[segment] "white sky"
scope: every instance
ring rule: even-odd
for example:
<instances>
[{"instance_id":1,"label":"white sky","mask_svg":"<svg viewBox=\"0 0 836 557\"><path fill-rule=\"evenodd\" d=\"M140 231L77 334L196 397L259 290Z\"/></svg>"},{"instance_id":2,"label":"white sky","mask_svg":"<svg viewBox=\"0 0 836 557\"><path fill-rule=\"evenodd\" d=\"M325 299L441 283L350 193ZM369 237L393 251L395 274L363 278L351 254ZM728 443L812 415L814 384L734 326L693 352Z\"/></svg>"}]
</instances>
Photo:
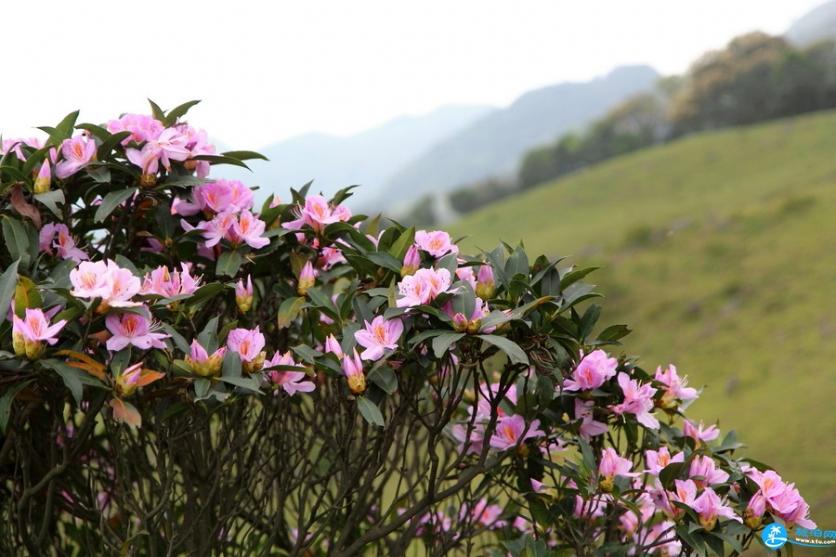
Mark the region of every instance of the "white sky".
<instances>
[{"instance_id":1,"label":"white sky","mask_svg":"<svg viewBox=\"0 0 836 557\"><path fill-rule=\"evenodd\" d=\"M408 3L394 0L209 1L145 0L124 3L111 0L86 0L82 2L4 2L0 34L4 50L0 88L0 129L6 137L28 133L31 126L56 123L66 113L81 107L81 121L101 122L121 112L146 111L145 97L151 97L165 108L196 97L204 101L192 114L192 122L234 148L256 148L279 139L309 131L351 134L402 114L418 114L449 103L507 104L528 89L565 80L585 80L625 63L647 63L664 73L680 72L704 50L723 46L732 36L755 29L781 34L790 23L823 0L498 0L421 0Z\"/></svg>"}]
</instances>

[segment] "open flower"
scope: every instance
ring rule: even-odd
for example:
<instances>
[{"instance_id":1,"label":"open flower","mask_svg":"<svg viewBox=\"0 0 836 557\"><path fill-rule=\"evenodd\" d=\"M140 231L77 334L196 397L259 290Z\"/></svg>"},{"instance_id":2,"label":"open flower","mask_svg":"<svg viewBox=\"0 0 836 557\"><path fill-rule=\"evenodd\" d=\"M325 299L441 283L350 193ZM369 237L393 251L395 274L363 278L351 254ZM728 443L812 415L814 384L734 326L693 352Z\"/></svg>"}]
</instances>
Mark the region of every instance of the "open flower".
<instances>
[{"instance_id":1,"label":"open flower","mask_svg":"<svg viewBox=\"0 0 836 557\"><path fill-rule=\"evenodd\" d=\"M181 266L182 271L171 271L165 266L158 267L144 276L140 292L140 294L147 295L153 294L165 297L172 297L180 295L191 295L198 289L200 281L200 277L193 277L190 273L188 264L183 263Z\"/></svg>"},{"instance_id":2,"label":"open flower","mask_svg":"<svg viewBox=\"0 0 836 557\"><path fill-rule=\"evenodd\" d=\"M677 373L676 365L670 364L663 370L658 366L655 375L655 380L666 386L662 396L661 403L662 407L668 409L676 407L677 401L686 402L694 400L698 397L698 393L696 389L687 387L687 382L685 378L681 378Z\"/></svg>"},{"instance_id":3,"label":"open flower","mask_svg":"<svg viewBox=\"0 0 836 557\"><path fill-rule=\"evenodd\" d=\"M580 428L580 432L582 436L588 439L595 436L601 435L608 431L608 426L605 422L595 421L593 411L595 405L593 401L585 401L575 398L575 417L582 420Z\"/></svg>"},{"instance_id":4,"label":"open flower","mask_svg":"<svg viewBox=\"0 0 836 557\"><path fill-rule=\"evenodd\" d=\"M739 522L743 522L741 518L735 514L732 508L725 505L719 496L710 488L706 488L701 495L695 499L692 506L699 516L700 523L706 531L710 531L714 529L719 518L721 517Z\"/></svg>"},{"instance_id":5,"label":"open flower","mask_svg":"<svg viewBox=\"0 0 836 557\"><path fill-rule=\"evenodd\" d=\"M458 253L458 249L452 242L449 234L444 231L430 231L420 230L415 232L415 245L420 249L428 253L435 258L439 258L449 253Z\"/></svg>"},{"instance_id":6,"label":"open flower","mask_svg":"<svg viewBox=\"0 0 836 557\"><path fill-rule=\"evenodd\" d=\"M106 326L112 335L107 341L106 346L109 351L118 351L130 345L145 350L152 348L165 349L166 345L161 341L170 335L155 332L155 328L148 317L133 312L120 314L109 314L105 320Z\"/></svg>"},{"instance_id":7,"label":"open flower","mask_svg":"<svg viewBox=\"0 0 836 557\"><path fill-rule=\"evenodd\" d=\"M23 319L13 314L13 324L12 328L13 348L16 355L34 359L38 358L43 351L43 342L53 346L57 341L57 335L66 324L66 320L61 320L52 325L42 310L37 308L27 308Z\"/></svg>"},{"instance_id":8,"label":"open flower","mask_svg":"<svg viewBox=\"0 0 836 557\"><path fill-rule=\"evenodd\" d=\"M651 450L649 449L645 451L645 459L648 473L656 476L667 466L672 463L680 462L684 462L684 453L680 452L672 456L671 455L667 447L663 446L656 450Z\"/></svg>"},{"instance_id":9,"label":"open flower","mask_svg":"<svg viewBox=\"0 0 836 557\"><path fill-rule=\"evenodd\" d=\"M312 392L317 386L311 381L307 380L307 375L304 371L288 370L270 370L266 372L270 382L284 390L290 397L299 392ZM273 358L266 363L266 367L286 366L301 367L294 359L290 351L283 354L279 353L274 354Z\"/></svg>"},{"instance_id":10,"label":"open flower","mask_svg":"<svg viewBox=\"0 0 836 557\"><path fill-rule=\"evenodd\" d=\"M381 316L376 316L371 323L365 321L365 328L355 332L354 336L358 343L366 349L361 354L362 360L378 360L383 357L385 350L395 350L398 344L398 340L403 332L404 328L400 319L392 319L388 320Z\"/></svg>"},{"instance_id":11,"label":"open flower","mask_svg":"<svg viewBox=\"0 0 836 557\"><path fill-rule=\"evenodd\" d=\"M451 283L451 275L447 269L420 269L412 275L404 277L397 287L402 297L398 299L396 303L397 307L413 307L430 303L440 294L449 290Z\"/></svg>"},{"instance_id":12,"label":"open flower","mask_svg":"<svg viewBox=\"0 0 836 557\"><path fill-rule=\"evenodd\" d=\"M65 179L79 171L91 161L95 158L97 148L94 141L84 136L77 136L63 141L61 148L62 159L57 164L55 170L56 176L61 179Z\"/></svg>"},{"instance_id":13,"label":"open flower","mask_svg":"<svg viewBox=\"0 0 836 557\"><path fill-rule=\"evenodd\" d=\"M143 368L141 361L125 369L115 380L116 386L116 391L120 397L129 397L138 389L163 378L165 374L149 369Z\"/></svg>"},{"instance_id":14,"label":"open flower","mask_svg":"<svg viewBox=\"0 0 836 557\"><path fill-rule=\"evenodd\" d=\"M210 356L207 351L197 340L193 340L190 347L190 354L185 357L185 362L194 374L204 377L211 377L219 375L221 371L224 356L226 351L226 347L221 347L215 350Z\"/></svg>"},{"instance_id":15,"label":"open flower","mask_svg":"<svg viewBox=\"0 0 836 557\"><path fill-rule=\"evenodd\" d=\"M231 234L231 239L234 244L245 243L254 249L259 249L269 244L270 240L263 236L266 224L247 210L243 210L240 214L237 220L232 223Z\"/></svg>"},{"instance_id":16,"label":"open flower","mask_svg":"<svg viewBox=\"0 0 836 557\"><path fill-rule=\"evenodd\" d=\"M563 385L563 389L567 391L573 391L590 390L598 388L615 375L618 363L616 359L608 356L607 353L599 349L590 353L585 356L574 370L570 379L566 379Z\"/></svg>"},{"instance_id":17,"label":"open flower","mask_svg":"<svg viewBox=\"0 0 836 557\"><path fill-rule=\"evenodd\" d=\"M695 457L691 462L689 470L689 477L694 480L698 487L710 486L725 483L729 478L729 474L722 470L716 468L716 464L711 457L705 455L701 455Z\"/></svg>"},{"instance_id":18,"label":"open flower","mask_svg":"<svg viewBox=\"0 0 836 557\"><path fill-rule=\"evenodd\" d=\"M114 134L125 131L132 133L122 141L122 145L127 146L130 142L141 143L157 139L162 132L164 128L163 124L153 116L140 114L123 114L120 118L108 121L106 128L110 133Z\"/></svg>"},{"instance_id":19,"label":"open flower","mask_svg":"<svg viewBox=\"0 0 836 557\"><path fill-rule=\"evenodd\" d=\"M531 439L541 437L545 435L543 431L539 429L539 420L535 419L531 423L527 428L525 420L521 415L506 416L498 420L495 433L490 440L490 446L496 450L503 451L513 448L527 439Z\"/></svg>"},{"instance_id":20,"label":"open flower","mask_svg":"<svg viewBox=\"0 0 836 557\"><path fill-rule=\"evenodd\" d=\"M610 407L614 413L621 415L626 413L635 415L637 421L646 427L653 429L659 429L659 422L651 413L654 407L653 396L657 390L648 384L640 384L636 379L630 379L626 373L622 372L618 374L617 381L622 390L625 400L621 403Z\"/></svg>"},{"instance_id":21,"label":"open flower","mask_svg":"<svg viewBox=\"0 0 836 557\"><path fill-rule=\"evenodd\" d=\"M684 435L693 439L699 444L701 442L706 442L714 440L718 438L720 434L720 430L714 424L706 428L701 420L698 425L689 420L684 420L683 425L683 431Z\"/></svg>"},{"instance_id":22,"label":"open flower","mask_svg":"<svg viewBox=\"0 0 836 557\"><path fill-rule=\"evenodd\" d=\"M350 219L351 213L346 206L339 205L332 208L326 199L320 195L312 195L306 197L304 206L298 212L299 218L282 224L284 228L292 230L299 230L305 225L311 226L316 232L322 232L327 225L339 222L344 222Z\"/></svg>"},{"instance_id":23,"label":"open flower","mask_svg":"<svg viewBox=\"0 0 836 557\"><path fill-rule=\"evenodd\" d=\"M262 368L266 355L263 349L265 346L265 339L258 326L252 330L240 328L233 329L229 334L227 340L227 348L232 351L238 353L243 365L245 371L249 373L254 373L258 371Z\"/></svg>"},{"instance_id":24,"label":"open flower","mask_svg":"<svg viewBox=\"0 0 836 557\"><path fill-rule=\"evenodd\" d=\"M39 233L39 250L51 255L54 253L63 259L71 259L77 263L89 259L86 253L76 247L75 241L66 225L59 223L47 223L41 229Z\"/></svg>"},{"instance_id":25,"label":"open flower","mask_svg":"<svg viewBox=\"0 0 836 557\"><path fill-rule=\"evenodd\" d=\"M634 477L639 474L632 472L632 463L629 459L621 457L612 447L608 447L603 450L598 471L601 478L601 485L603 490L608 491L612 489L614 480L616 476L629 477Z\"/></svg>"}]
</instances>

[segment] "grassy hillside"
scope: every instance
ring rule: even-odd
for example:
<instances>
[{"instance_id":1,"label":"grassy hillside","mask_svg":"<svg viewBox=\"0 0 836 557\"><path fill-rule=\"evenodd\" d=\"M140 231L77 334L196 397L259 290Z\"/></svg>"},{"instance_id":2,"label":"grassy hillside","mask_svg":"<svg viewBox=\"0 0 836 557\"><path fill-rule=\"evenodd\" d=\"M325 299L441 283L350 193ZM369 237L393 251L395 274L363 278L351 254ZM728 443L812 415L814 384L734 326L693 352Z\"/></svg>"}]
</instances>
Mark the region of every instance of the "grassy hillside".
<instances>
[{"instance_id":1,"label":"grassy hillside","mask_svg":"<svg viewBox=\"0 0 836 557\"><path fill-rule=\"evenodd\" d=\"M512 243L522 239L531 252L573 256L575 260L604 267L593 276L606 294L604 321L628 323L637 331L626 339L626 352L641 354L646 368L671 361L691 377L692 386L709 385L691 411L696 417L719 421L724 430L734 428L747 443L749 456L774 464L785 477L795 480L813 507L813 518L824 528L836 528L836 332L836 112L825 112L749 128L704 134L658 148L617 159L485 209L450 227L455 236L469 234L464 246L491 248L501 239Z\"/></svg>"}]
</instances>

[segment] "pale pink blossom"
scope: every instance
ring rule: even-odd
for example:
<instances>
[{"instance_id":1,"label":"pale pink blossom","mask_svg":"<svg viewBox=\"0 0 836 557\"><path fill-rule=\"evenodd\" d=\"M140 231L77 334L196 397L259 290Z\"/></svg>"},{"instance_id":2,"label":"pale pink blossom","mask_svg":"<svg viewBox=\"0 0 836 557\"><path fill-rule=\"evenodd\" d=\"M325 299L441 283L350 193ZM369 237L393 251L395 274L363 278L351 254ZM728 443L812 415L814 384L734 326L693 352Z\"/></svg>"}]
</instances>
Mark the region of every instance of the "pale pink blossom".
<instances>
[{"instance_id":1,"label":"pale pink blossom","mask_svg":"<svg viewBox=\"0 0 836 557\"><path fill-rule=\"evenodd\" d=\"M527 428L525 420L521 415L513 415L501 418L497 422L496 431L490 440L490 446L495 449L500 451L504 451L515 447L526 440L541 437L545 435L543 431L539 429L539 420L533 420Z\"/></svg>"},{"instance_id":2,"label":"pale pink blossom","mask_svg":"<svg viewBox=\"0 0 836 557\"><path fill-rule=\"evenodd\" d=\"M269 244L270 240L263 236L266 227L265 223L247 210L243 210L239 215L237 220L233 222L231 230L232 233L231 238L234 244L245 243L254 249L259 249Z\"/></svg>"},{"instance_id":3,"label":"pale pink blossom","mask_svg":"<svg viewBox=\"0 0 836 557\"><path fill-rule=\"evenodd\" d=\"M270 382L284 390L290 397L299 392L312 392L316 387L315 383L307 379L307 375L304 371L286 370L269 370L266 375ZM265 364L268 368L272 367L285 366L302 367L294 359L290 351L283 354L277 353Z\"/></svg>"},{"instance_id":4,"label":"pale pink blossom","mask_svg":"<svg viewBox=\"0 0 836 557\"><path fill-rule=\"evenodd\" d=\"M657 450L651 450L649 449L645 451L645 460L648 473L657 476L661 471L663 469L670 464L680 462L684 462L684 453L680 452L672 456L667 447L662 446Z\"/></svg>"},{"instance_id":5,"label":"pale pink blossom","mask_svg":"<svg viewBox=\"0 0 836 557\"><path fill-rule=\"evenodd\" d=\"M232 351L238 353L242 362L251 362L257 360L265 346L265 338L258 326L252 330L238 328L231 330L227 338L227 348Z\"/></svg>"},{"instance_id":6,"label":"pale pink blossom","mask_svg":"<svg viewBox=\"0 0 836 557\"><path fill-rule=\"evenodd\" d=\"M639 474L632 472L632 463L629 459L621 457L612 447L608 447L603 450L598 470L600 477L611 480L618 476L627 477L634 477Z\"/></svg>"},{"instance_id":7,"label":"pale pink blossom","mask_svg":"<svg viewBox=\"0 0 836 557\"><path fill-rule=\"evenodd\" d=\"M216 350L210 355L205 348L195 338L190 345L190 353L185 357L185 361L193 373L203 377L216 376L220 373L224 356L226 352L226 347L221 347Z\"/></svg>"},{"instance_id":8,"label":"pale pink blossom","mask_svg":"<svg viewBox=\"0 0 836 557\"><path fill-rule=\"evenodd\" d=\"M4 139L0 145L0 154L5 154L11 151L20 161L25 161L26 157L21 147L26 146L36 149L41 149L43 146L43 142L37 138L10 138L8 139Z\"/></svg>"},{"instance_id":9,"label":"pale pink blossom","mask_svg":"<svg viewBox=\"0 0 836 557\"><path fill-rule=\"evenodd\" d=\"M806 528L816 528L815 523L809 519L809 506L792 483L787 484L777 473L771 470L761 472L756 469L752 468L745 473L758 485L759 489L750 502L747 511L754 516L761 516L765 510L768 510L791 526L796 524Z\"/></svg>"},{"instance_id":10,"label":"pale pink blossom","mask_svg":"<svg viewBox=\"0 0 836 557\"><path fill-rule=\"evenodd\" d=\"M699 443L700 442L706 442L714 440L718 438L720 434L720 430L715 425L711 425L708 427L704 427L702 420L698 425L689 420L684 420L683 425L683 432L685 436L690 437Z\"/></svg>"},{"instance_id":11,"label":"pale pink blossom","mask_svg":"<svg viewBox=\"0 0 836 557\"><path fill-rule=\"evenodd\" d=\"M460 450L464 450L466 454L477 454L481 453L484 442L484 426L481 424L474 424L472 428L464 424L455 424L450 429L450 434L459 446Z\"/></svg>"},{"instance_id":12,"label":"pale pink blossom","mask_svg":"<svg viewBox=\"0 0 836 557\"><path fill-rule=\"evenodd\" d=\"M717 468L715 462L711 457L705 455L695 456L691 462L689 470L689 477L694 480L698 487L721 484L725 482L729 479L729 474L724 471Z\"/></svg>"},{"instance_id":13,"label":"pale pink blossom","mask_svg":"<svg viewBox=\"0 0 836 557\"><path fill-rule=\"evenodd\" d=\"M463 266L457 268L455 272L456 277L460 280L467 283L475 290L477 282L476 281L476 277L472 266Z\"/></svg>"},{"instance_id":14,"label":"pale pink blossom","mask_svg":"<svg viewBox=\"0 0 836 557\"><path fill-rule=\"evenodd\" d=\"M719 496L710 488L706 488L701 495L696 498L692 506L699 516L700 524L708 531L713 530L717 522L720 517L739 522L742 522L741 518L735 514L732 508L725 505Z\"/></svg>"},{"instance_id":15,"label":"pale pink blossom","mask_svg":"<svg viewBox=\"0 0 836 557\"><path fill-rule=\"evenodd\" d=\"M157 139L162 132L164 128L163 124L158 120L152 116L139 114L124 114L119 118L108 122L106 128L110 133L115 134L120 132L127 131L131 134L120 143L125 146L132 142L139 143Z\"/></svg>"},{"instance_id":16,"label":"pale pink blossom","mask_svg":"<svg viewBox=\"0 0 836 557\"><path fill-rule=\"evenodd\" d=\"M183 263L181 266L181 271L171 271L165 266L158 267L149 273L145 275L139 294L148 295L157 295L165 297L172 297L180 295L191 295L198 289L201 277L193 277L190 273L188 264Z\"/></svg>"},{"instance_id":17,"label":"pale pink blossom","mask_svg":"<svg viewBox=\"0 0 836 557\"><path fill-rule=\"evenodd\" d=\"M253 302L254 290L251 276L248 275L245 283L244 279L240 279L235 286L235 293L236 305L242 313L245 313L251 309Z\"/></svg>"},{"instance_id":18,"label":"pale pink blossom","mask_svg":"<svg viewBox=\"0 0 836 557\"><path fill-rule=\"evenodd\" d=\"M417 247L413 244L408 248L404 257L400 275L403 277L414 274L421 266L421 261L420 254Z\"/></svg>"},{"instance_id":19,"label":"pale pink blossom","mask_svg":"<svg viewBox=\"0 0 836 557\"><path fill-rule=\"evenodd\" d=\"M62 159L57 164L55 170L56 176L61 179L65 179L79 171L95 158L97 148L94 141L82 135L64 140L61 146L61 151Z\"/></svg>"},{"instance_id":20,"label":"pale pink blossom","mask_svg":"<svg viewBox=\"0 0 836 557\"><path fill-rule=\"evenodd\" d=\"M450 271L443 269L420 269L412 275L404 277L398 285L399 293L403 296L396 301L397 307L413 307L430 303L440 294L449 290L451 283Z\"/></svg>"},{"instance_id":21,"label":"pale pink blossom","mask_svg":"<svg viewBox=\"0 0 836 557\"><path fill-rule=\"evenodd\" d=\"M583 437L588 439L592 437L604 434L608 431L608 426L605 422L595 421L593 411L595 406L593 401L585 401L575 398L575 417L582 420L580 428L580 432Z\"/></svg>"},{"instance_id":22,"label":"pale pink blossom","mask_svg":"<svg viewBox=\"0 0 836 557\"><path fill-rule=\"evenodd\" d=\"M502 527L505 523L499 519L503 508L496 504L489 504L485 498L482 498L471 508L465 505L460 512L460 520L468 519L475 523L479 524L486 527Z\"/></svg>"},{"instance_id":23,"label":"pale pink blossom","mask_svg":"<svg viewBox=\"0 0 836 557\"><path fill-rule=\"evenodd\" d=\"M439 258L449 253L458 253L458 248L452 243L449 233L442 231L430 231L420 230L415 232L415 244L420 249L426 252L435 258Z\"/></svg>"},{"instance_id":24,"label":"pale pink blossom","mask_svg":"<svg viewBox=\"0 0 836 557\"><path fill-rule=\"evenodd\" d=\"M342 363L342 369L346 377L349 389L353 394L358 395L366 391L366 383L362 360L356 349L354 349L352 355L344 355Z\"/></svg>"},{"instance_id":25,"label":"pale pink blossom","mask_svg":"<svg viewBox=\"0 0 836 557\"><path fill-rule=\"evenodd\" d=\"M476 295L484 299L488 299L492 298L496 291L495 284L495 280L492 266L488 264L484 264L479 267L477 275L477 280L475 288Z\"/></svg>"},{"instance_id":26,"label":"pale pink blossom","mask_svg":"<svg viewBox=\"0 0 836 557\"><path fill-rule=\"evenodd\" d=\"M297 291L300 296L306 295L308 290L315 285L317 275L317 271L315 270L311 261L307 261L300 271L297 286Z\"/></svg>"},{"instance_id":27,"label":"pale pink blossom","mask_svg":"<svg viewBox=\"0 0 836 557\"><path fill-rule=\"evenodd\" d=\"M343 359L343 352L341 346L339 342L333 334L330 334L326 339L324 345L324 349L326 353L332 353L339 359Z\"/></svg>"},{"instance_id":28,"label":"pale pink blossom","mask_svg":"<svg viewBox=\"0 0 836 557\"><path fill-rule=\"evenodd\" d=\"M663 406L667 407L671 407L675 405L676 401L688 402L694 400L698 397L698 393L696 389L687 386L687 380L679 376L675 365L669 364L663 371L661 367L657 367L655 375L655 380L661 383L667 388L663 391L662 402Z\"/></svg>"},{"instance_id":29,"label":"pale pink blossom","mask_svg":"<svg viewBox=\"0 0 836 557\"><path fill-rule=\"evenodd\" d=\"M43 346L42 341L53 346L58 340L57 335L66 324L67 320L62 320L50 325L50 320L40 308L26 308L23 319L13 312L12 317L12 333L13 347L16 354L20 356L26 355L29 359L34 359L40 355Z\"/></svg>"},{"instance_id":30,"label":"pale pink blossom","mask_svg":"<svg viewBox=\"0 0 836 557\"><path fill-rule=\"evenodd\" d=\"M140 292L141 286L140 279L134 275L129 269L121 268L112 260L107 261L106 285L102 300L107 306L114 307L129 307L141 305L139 302L132 302L131 298Z\"/></svg>"},{"instance_id":31,"label":"pale pink blossom","mask_svg":"<svg viewBox=\"0 0 836 557\"><path fill-rule=\"evenodd\" d=\"M383 357L386 350L393 350L397 349L398 341L404 329L403 324L400 319L386 319L382 316L378 316L373 319L371 323L365 321L365 328L355 332L354 336L357 342L366 349L361 354L362 360L371 360L376 361Z\"/></svg>"},{"instance_id":32,"label":"pale pink blossom","mask_svg":"<svg viewBox=\"0 0 836 557\"><path fill-rule=\"evenodd\" d=\"M328 246L321 249L319 253L318 264L322 269L327 270L340 263L345 263L346 260L340 248L332 246Z\"/></svg>"},{"instance_id":33,"label":"pale pink blossom","mask_svg":"<svg viewBox=\"0 0 836 557\"><path fill-rule=\"evenodd\" d=\"M330 224L338 222L344 222L350 219L351 213L347 207L339 205L336 207L332 208L326 199L320 195L312 195L306 197L304 206L297 211L299 216L296 220L287 222L282 225L285 229L297 230L301 228L305 225L309 225L319 233Z\"/></svg>"},{"instance_id":34,"label":"pale pink blossom","mask_svg":"<svg viewBox=\"0 0 836 557\"><path fill-rule=\"evenodd\" d=\"M637 421L646 427L653 429L659 429L659 422L651 413L654 407L653 397L657 390L649 384L640 384L636 379L630 379L626 373L622 372L618 374L617 381L622 390L625 400L621 403L610 407L614 413L619 415L628 414L634 414Z\"/></svg>"},{"instance_id":35,"label":"pale pink blossom","mask_svg":"<svg viewBox=\"0 0 836 557\"><path fill-rule=\"evenodd\" d=\"M112 336L106 341L106 346L109 351L119 351L130 345L145 350L152 348L165 349L166 345L162 341L170 335L155 332L156 328L148 317L131 312L119 315L115 314L109 314L105 321L106 326Z\"/></svg>"},{"instance_id":36,"label":"pale pink blossom","mask_svg":"<svg viewBox=\"0 0 836 557\"><path fill-rule=\"evenodd\" d=\"M564 381L563 390L570 391L590 390L598 388L603 385L606 381L615 376L618 364L617 359L608 356L607 353L599 349L585 355L573 372L571 378Z\"/></svg>"},{"instance_id":37,"label":"pale pink blossom","mask_svg":"<svg viewBox=\"0 0 836 557\"><path fill-rule=\"evenodd\" d=\"M78 263L89 259L86 253L80 249L76 247L75 241L71 235L67 226L60 223L47 223L41 229L39 233L39 246L40 250L50 254L56 253L61 259L70 259Z\"/></svg>"},{"instance_id":38,"label":"pale pink blossom","mask_svg":"<svg viewBox=\"0 0 836 557\"><path fill-rule=\"evenodd\" d=\"M75 297L91 299L104 297L108 290L107 278L108 268L107 263L103 261L92 262L88 261L83 261L75 269L71 270L69 276L73 288L69 293Z\"/></svg>"}]
</instances>

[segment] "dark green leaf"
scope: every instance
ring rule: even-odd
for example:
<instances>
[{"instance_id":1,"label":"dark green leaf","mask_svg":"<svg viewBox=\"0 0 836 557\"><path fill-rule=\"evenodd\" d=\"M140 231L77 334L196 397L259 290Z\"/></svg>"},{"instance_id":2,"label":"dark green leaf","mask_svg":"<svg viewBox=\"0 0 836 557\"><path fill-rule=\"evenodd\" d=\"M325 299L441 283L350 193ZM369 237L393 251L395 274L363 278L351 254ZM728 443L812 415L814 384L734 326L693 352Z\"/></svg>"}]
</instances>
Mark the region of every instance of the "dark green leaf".
<instances>
[{"instance_id":1,"label":"dark green leaf","mask_svg":"<svg viewBox=\"0 0 836 557\"><path fill-rule=\"evenodd\" d=\"M7 388L0 399L0 433L5 433L9 420L14 399L21 390L35 379L29 379L13 385Z\"/></svg>"},{"instance_id":2,"label":"dark green leaf","mask_svg":"<svg viewBox=\"0 0 836 557\"><path fill-rule=\"evenodd\" d=\"M5 321L17 283L18 277L18 272L19 260L15 260L0 276L0 323Z\"/></svg>"},{"instance_id":3,"label":"dark green leaf","mask_svg":"<svg viewBox=\"0 0 836 557\"><path fill-rule=\"evenodd\" d=\"M497 347L508 355L509 358L512 363L530 364L528 358L524 351L514 342L504 337L496 335L478 335L479 338Z\"/></svg>"},{"instance_id":4,"label":"dark green leaf","mask_svg":"<svg viewBox=\"0 0 836 557\"><path fill-rule=\"evenodd\" d=\"M279 329L288 327L292 321L296 318L305 303L305 298L301 297L292 297L283 301L279 309L277 321Z\"/></svg>"},{"instance_id":5,"label":"dark green leaf","mask_svg":"<svg viewBox=\"0 0 836 557\"><path fill-rule=\"evenodd\" d=\"M366 421L373 425L376 425L382 427L385 425L382 413L378 407L370 400L364 396L359 396L357 400L358 409Z\"/></svg>"},{"instance_id":6,"label":"dark green leaf","mask_svg":"<svg viewBox=\"0 0 836 557\"><path fill-rule=\"evenodd\" d=\"M114 191L107 194L103 199L96 211L94 217L95 222L102 222L122 203L132 196L138 191L136 187L123 190Z\"/></svg>"},{"instance_id":7,"label":"dark green leaf","mask_svg":"<svg viewBox=\"0 0 836 557\"><path fill-rule=\"evenodd\" d=\"M447 351L451 345L465 336L465 333L444 333L433 338L432 344L435 356L440 359Z\"/></svg>"},{"instance_id":8,"label":"dark green leaf","mask_svg":"<svg viewBox=\"0 0 836 557\"><path fill-rule=\"evenodd\" d=\"M238 251L225 251L219 256L216 266L216 275L234 277L238 274L238 272L244 260Z\"/></svg>"}]
</instances>

